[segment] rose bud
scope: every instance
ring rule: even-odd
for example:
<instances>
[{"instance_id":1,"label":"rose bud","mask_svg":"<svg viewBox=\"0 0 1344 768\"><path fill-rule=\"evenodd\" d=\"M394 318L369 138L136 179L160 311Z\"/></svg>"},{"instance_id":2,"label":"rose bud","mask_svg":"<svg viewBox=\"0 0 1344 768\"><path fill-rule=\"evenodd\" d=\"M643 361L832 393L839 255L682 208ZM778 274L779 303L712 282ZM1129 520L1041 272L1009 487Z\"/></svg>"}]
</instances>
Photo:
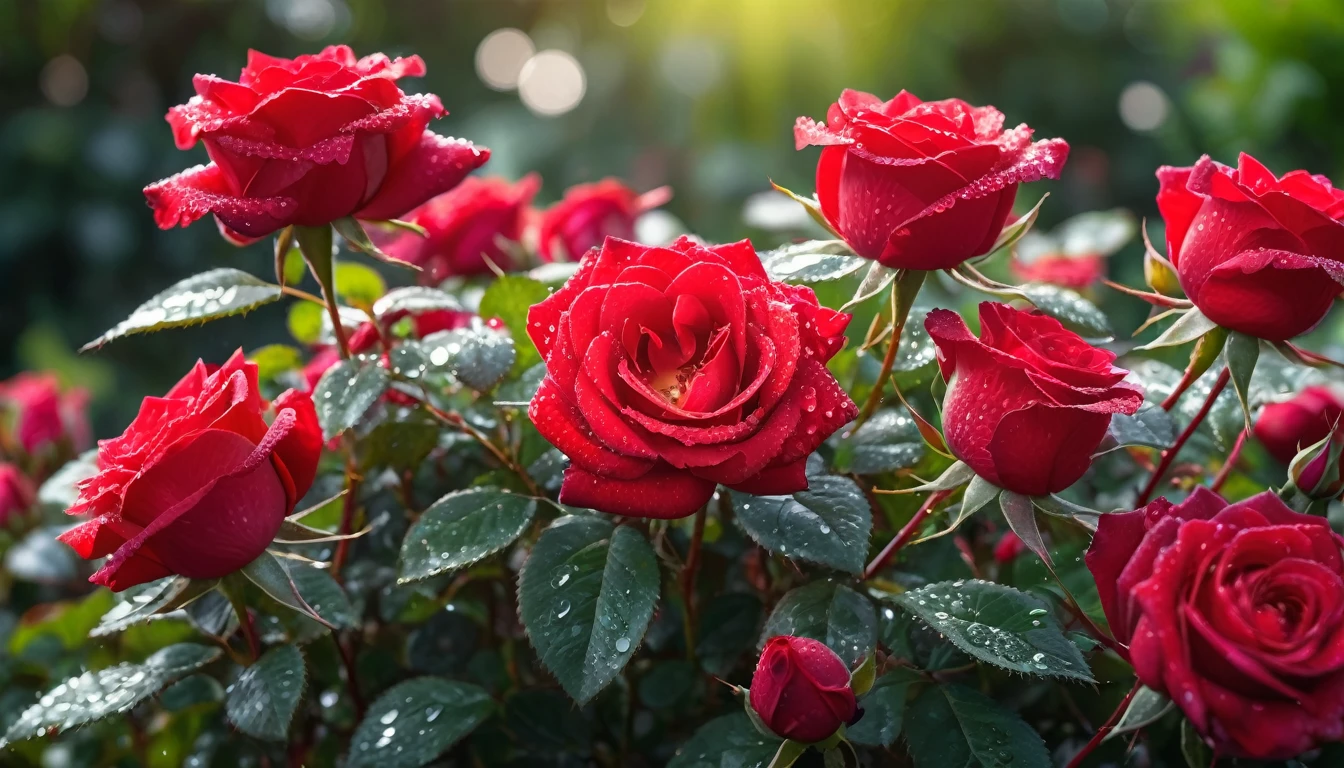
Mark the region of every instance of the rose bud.
<instances>
[{"instance_id":1,"label":"rose bud","mask_svg":"<svg viewBox=\"0 0 1344 768\"><path fill-rule=\"evenodd\" d=\"M1310 499L1325 500L1339 497L1344 488L1344 469L1340 461L1341 452L1344 448L1344 426L1337 426L1332 434L1303 449L1289 464L1288 473L1295 487Z\"/></svg>"},{"instance_id":2,"label":"rose bud","mask_svg":"<svg viewBox=\"0 0 1344 768\"><path fill-rule=\"evenodd\" d=\"M1103 515L1085 561L1097 583L1101 603L1116 640L1128 647L1128 655L1141 683L1171 698L1220 755L1268 760L1287 759L1344 736L1344 563L1339 540L1323 517L1295 513L1270 491L1232 505L1202 486L1176 506L1161 497L1136 512Z\"/></svg>"},{"instance_id":3,"label":"rose bud","mask_svg":"<svg viewBox=\"0 0 1344 768\"><path fill-rule=\"evenodd\" d=\"M856 696L850 686L851 674L845 663L823 643L803 637L775 636L766 643L753 676L749 696L750 705L764 724L779 737L809 744L825 740L854 718L857 708Z\"/></svg>"},{"instance_id":4,"label":"rose bud","mask_svg":"<svg viewBox=\"0 0 1344 768\"><path fill-rule=\"evenodd\" d=\"M1308 331L1324 318L1344 282L1344 222L1344 191L1334 189L1326 178L1295 170L1279 178L1244 152L1235 170L1203 157L1191 168L1159 167L1157 205L1166 223L1168 258L1175 265L1183 291L1202 313L1219 326L1267 340L1283 341Z\"/></svg>"},{"instance_id":5,"label":"rose bud","mask_svg":"<svg viewBox=\"0 0 1344 768\"><path fill-rule=\"evenodd\" d=\"M1068 144L1059 138L1032 142L1032 129L1024 124L1003 131L1004 116L993 107L974 107L958 98L926 103L904 90L886 103L871 94L846 89L829 109L825 124L801 116L795 124L795 147L823 146L816 174L816 192L823 217L857 254L893 268L928 270L950 268L989 251L997 239L1012 208L1019 183L1058 177L1068 155Z\"/></svg>"},{"instance_id":6,"label":"rose bud","mask_svg":"<svg viewBox=\"0 0 1344 768\"><path fill-rule=\"evenodd\" d=\"M649 247L609 237L600 250L588 252L566 285L529 310L527 331L546 360L547 373L528 410L539 433L570 458L559 497L564 503L627 516L670 518L686 517L708 501L719 483L752 494L789 494L806 488L805 459L830 435L856 415L857 408L824 365L843 345L849 316L819 305L811 289L772 281L749 242L703 247L684 237L669 247Z\"/></svg>"},{"instance_id":7,"label":"rose bud","mask_svg":"<svg viewBox=\"0 0 1344 768\"><path fill-rule=\"evenodd\" d=\"M0 529L5 529L16 519L23 516L32 506L35 500L35 491L30 481L18 468L11 464L0 462Z\"/></svg>"},{"instance_id":8,"label":"rose bud","mask_svg":"<svg viewBox=\"0 0 1344 768\"><path fill-rule=\"evenodd\" d=\"M518 243L522 238L529 204L540 187L540 178L535 174L529 174L515 184L500 178L470 177L453 191L437 197L408 214L405 219L424 228L427 234L401 233L384 245L384 250L395 257L422 267L421 282L435 284L452 275L490 274L487 258L505 272L515 268L514 260L505 248L506 243Z\"/></svg>"},{"instance_id":9,"label":"rose bud","mask_svg":"<svg viewBox=\"0 0 1344 768\"><path fill-rule=\"evenodd\" d=\"M1044 495L1065 489L1083 476L1115 413L1134 414L1143 402L1142 390L1122 381L1129 372L1113 365L1115 354L1092 346L1049 316L1023 311L999 303L986 302L979 305L981 336L976 338L957 314L940 308L929 313L924 324L936 346L937 359L947 386L943 404L944 435L951 452L991 484L1025 495Z\"/></svg>"},{"instance_id":10,"label":"rose bud","mask_svg":"<svg viewBox=\"0 0 1344 768\"><path fill-rule=\"evenodd\" d=\"M393 219L454 186L488 159L488 151L463 140L441 137L427 130L430 120L447 114L436 95L406 95L395 85L398 78L425 74L424 62L417 56L392 60L380 53L358 59L344 44L289 60L252 51L237 83L209 74L194 77L196 96L167 112L178 149L188 149L201 139L212 161L146 187L145 194L161 229L186 224L213 213L226 237L242 244L291 225L320 226L348 216L371 220Z\"/></svg>"},{"instance_id":11,"label":"rose bud","mask_svg":"<svg viewBox=\"0 0 1344 768\"><path fill-rule=\"evenodd\" d=\"M12 411L15 436L25 452L31 455L36 454L48 446L67 440L75 451L85 450L92 438L86 411L88 396L86 390L75 388L63 393L56 377L49 373L23 372L0 384L0 405L6 406Z\"/></svg>"},{"instance_id":12,"label":"rose bud","mask_svg":"<svg viewBox=\"0 0 1344 768\"><path fill-rule=\"evenodd\" d=\"M671 197L670 187L660 187L640 196L617 179L606 179L597 183L576 185L566 191L563 199L542 213L539 221L538 253L545 262L575 260L592 248L600 246L607 235L633 241L635 234L635 222L639 215L665 204Z\"/></svg>"},{"instance_id":13,"label":"rose bud","mask_svg":"<svg viewBox=\"0 0 1344 768\"><path fill-rule=\"evenodd\" d=\"M1006 565L1011 563L1026 550L1025 543L1013 531L1008 531L1000 538L993 551L993 556L996 562L1002 565Z\"/></svg>"},{"instance_id":14,"label":"rose bud","mask_svg":"<svg viewBox=\"0 0 1344 768\"><path fill-rule=\"evenodd\" d=\"M1344 401L1328 387L1316 385L1307 387L1288 401L1266 405L1262 410L1253 428L1254 436L1276 460L1285 465L1291 462L1300 449L1313 445L1326 437L1344 416Z\"/></svg>"},{"instance_id":15,"label":"rose bud","mask_svg":"<svg viewBox=\"0 0 1344 768\"><path fill-rule=\"evenodd\" d=\"M289 390L274 401L274 417L267 425L266 406L258 391L257 367L237 351L221 368L200 363L162 398L146 397L137 416L120 437L99 442L97 475L80 483L79 497L68 514L88 514L93 518L58 537L85 559L109 558L90 580L116 591L174 574L200 579L220 578L243 567L262 554L314 479L323 439L310 395Z\"/></svg>"}]
</instances>

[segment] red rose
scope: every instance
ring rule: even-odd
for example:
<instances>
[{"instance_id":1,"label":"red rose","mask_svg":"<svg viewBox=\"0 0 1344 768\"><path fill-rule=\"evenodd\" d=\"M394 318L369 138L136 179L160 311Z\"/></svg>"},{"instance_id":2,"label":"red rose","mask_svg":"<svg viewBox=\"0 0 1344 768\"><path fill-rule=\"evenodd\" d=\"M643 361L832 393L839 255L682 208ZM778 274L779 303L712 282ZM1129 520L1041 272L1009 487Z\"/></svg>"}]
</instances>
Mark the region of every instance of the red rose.
<instances>
[{"instance_id":1,"label":"red rose","mask_svg":"<svg viewBox=\"0 0 1344 768\"><path fill-rule=\"evenodd\" d=\"M307 394L289 390L274 402L275 415L269 426L263 416L266 406L259 394L256 365L245 360L239 350L220 368L200 363L162 398L145 398L137 417L120 437L99 442L97 475L81 483L79 499L68 513L93 515L89 520L59 537L86 560L111 556L90 581L118 590L174 574L203 579L221 577L242 568L262 553L314 479L322 441L313 403Z\"/></svg>"},{"instance_id":2,"label":"red rose","mask_svg":"<svg viewBox=\"0 0 1344 768\"><path fill-rule=\"evenodd\" d=\"M665 249L609 238L599 251L589 252L563 288L530 309L527 330L546 360L547 374L528 411L539 432L571 459L559 496L564 503L625 515L662 518L685 517L707 502L719 483L750 493L787 494L806 489L805 460L828 436L855 416L858 410L824 365L842 345L849 316L819 305L811 289L771 282L749 242L703 247L684 237Z\"/></svg>"},{"instance_id":3,"label":"red rose","mask_svg":"<svg viewBox=\"0 0 1344 768\"><path fill-rule=\"evenodd\" d=\"M669 187L660 187L640 196L616 179L606 179L597 183L576 185L567 190L563 199L546 210L540 217L538 244L539 255L545 261L576 260L591 248L600 246L607 235L633 241L635 221L640 214L665 204L672 194Z\"/></svg>"},{"instance_id":4,"label":"red rose","mask_svg":"<svg viewBox=\"0 0 1344 768\"><path fill-rule=\"evenodd\" d=\"M1030 261L1024 261L1015 258L1011 264L1013 272L1020 280L1028 282L1043 282L1078 290L1089 288L1104 278L1106 273L1105 258L1097 254L1088 254L1077 256L1072 256L1061 254L1046 254L1037 257Z\"/></svg>"},{"instance_id":5,"label":"red rose","mask_svg":"<svg viewBox=\"0 0 1344 768\"><path fill-rule=\"evenodd\" d=\"M1279 179L1251 156L1242 153L1236 170L1203 157L1191 168L1162 167L1156 172L1161 185L1156 201L1166 224L1168 254L1187 296L1210 320L1226 328L1273 341L1285 340L1306 332L1324 318L1344 282L1344 222L1344 190L1335 190L1327 178L1293 170Z\"/></svg>"},{"instance_id":6,"label":"red rose","mask_svg":"<svg viewBox=\"0 0 1344 768\"><path fill-rule=\"evenodd\" d=\"M1003 566L1011 563L1027 549L1024 543L1015 533L1008 531L1000 538L993 551L994 560Z\"/></svg>"},{"instance_id":7,"label":"red rose","mask_svg":"<svg viewBox=\"0 0 1344 768\"><path fill-rule=\"evenodd\" d=\"M63 393L56 377L52 374L23 372L0 384L0 404L7 404L13 411L15 436L26 453L35 454L45 447L67 439L75 450L83 450L91 440L86 408L88 397L87 392L81 389L72 389Z\"/></svg>"},{"instance_id":8,"label":"red rose","mask_svg":"<svg viewBox=\"0 0 1344 768\"><path fill-rule=\"evenodd\" d=\"M938 308L928 315L925 325L936 346L937 357L947 388L943 403L943 423L946 441L953 454L994 485L1026 495L1043 495L1059 491L1075 483L1089 467L1091 456L1106 434L1113 413L1133 414L1143 402L1142 391L1122 381L1128 372L1113 365L1115 354L1093 347L1049 316L1017 310L1002 304L987 302L980 305L981 338L976 339L956 313Z\"/></svg>"},{"instance_id":9,"label":"red rose","mask_svg":"<svg viewBox=\"0 0 1344 768\"><path fill-rule=\"evenodd\" d=\"M1103 515L1085 561L1096 580L1103 609L1117 640L1126 645L1140 682L1171 697L1220 754L1270 760L1290 758L1325 742L1344 738L1344 565L1339 540L1323 518L1294 512L1270 491L1232 505L1201 486L1187 500L1174 506L1162 497L1134 512Z\"/></svg>"},{"instance_id":10,"label":"red rose","mask_svg":"<svg viewBox=\"0 0 1344 768\"><path fill-rule=\"evenodd\" d=\"M391 60L381 53L359 59L344 45L288 60L252 51L237 83L207 74L193 78L197 95L167 113L178 148L189 149L201 138L212 161L146 187L145 192L160 228L185 225L213 213L225 235L240 242L258 238L290 225L319 226L347 216L376 220L396 218L426 200L453 187L488 159L489 152L464 140L440 137L426 129L430 120L447 114L436 95L406 95L395 84L400 77L424 75L425 67L420 57Z\"/></svg>"},{"instance_id":11,"label":"red rose","mask_svg":"<svg viewBox=\"0 0 1344 768\"><path fill-rule=\"evenodd\" d=\"M26 513L35 502L35 491L30 481L18 468L11 464L0 462L0 529L6 528L12 520Z\"/></svg>"},{"instance_id":12,"label":"red rose","mask_svg":"<svg viewBox=\"0 0 1344 768\"><path fill-rule=\"evenodd\" d=\"M1289 464L1299 451L1324 439L1344 415L1344 402L1327 386L1308 386L1288 401L1270 404L1263 408L1254 426L1253 434L1274 458L1284 464Z\"/></svg>"},{"instance_id":13,"label":"red rose","mask_svg":"<svg viewBox=\"0 0 1344 768\"><path fill-rule=\"evenodd\" d=\"M858 705L852 688L850 672L843 661L823 643L807 638L777 635L769 640L762 652L751 683L749 698L751 706L766 726L778 736L804 743L818 742L828 738L854 717Z\"/></svg>"},{"instance_id":14,"label":"red rose","mask_svg":"<svg viewBox=\"0 0 1344 768\"><path fill-rule=\"evenodd\" d=\"M435 284L452 275L490 274L490 270L483 257L488 257L498 268L508 271L515 266L510 255L501 245L500 241L519 242L522 237L529 204L540 187L540 177L530 173L514 185L501 178L470 177L453 191L435 198L408 214L405 219L424 228L428 234L402 233L384 247L390 255L423 267L422 282Z\"/></svg>"},{"instance_id":15,"label":"red rose","mask_svg":"<svg viewBox=\"0 0 1344 768\"><path fill-rule=\"evenodd\" d=\"M927 103L904 91L886 103L867 93L845 90L837 103L829 107L826 124L800 116L794 129L797 149L812 145L824 146L817 168L816 187L822 213L856 253L890 267L926 270L950 268L990 250L1011 211L1019 183L1058 177L1068 155L1068 144L1059 138L1031 143L1032 130L1024 124L1004 132L1004 116L992 107L974 107L957 98Z\"/></svg>"}]
</instances>

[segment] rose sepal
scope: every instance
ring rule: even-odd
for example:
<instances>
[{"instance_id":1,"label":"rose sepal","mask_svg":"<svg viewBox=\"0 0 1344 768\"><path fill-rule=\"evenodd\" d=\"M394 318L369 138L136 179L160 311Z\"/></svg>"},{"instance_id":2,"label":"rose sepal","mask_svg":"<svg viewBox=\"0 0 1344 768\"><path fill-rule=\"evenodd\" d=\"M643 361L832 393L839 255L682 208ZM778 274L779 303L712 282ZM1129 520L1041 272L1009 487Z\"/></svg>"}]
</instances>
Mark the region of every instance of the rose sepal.
<instances>
[{"instance_id":1,"label":"rose sepal","mask_svg":"<svg viewBox=\"0 0 1344 768\"><path fill-rule=\"evenodd\" d=\"M861 697L873 688L876 678L876 654L871 653L865 656L863 661L851 674L850 686L856 697Z\"/></svg>"},{"instance_id":2,"label":"rose sepal","mask_svg":"<svg viewBox=\"0 0 1344 768\"><path fill-rule=\"evenodd\" d=\"M1293 459L1288 468L1288 480L1284 490L1292 490L1292 495L1299 495L1309 500L1307 504L1309 510L1313 502L1333 499L1339 496L1342 490L1340 479L1340 467L1341 455L1344 455L1344 440L1337 429L1330 434L1313 444L1301 450ZM1317 462L1322 462L1319 473L1308 489L1303 487L1304 480L1311 480L1305 476L1307 472ZM1288 498L1281 490L1280 497Z\"/></svg>"},{"instance_id":3,"label":"rose sepal","mask_svg":"<svg viewBox=\"0 0 1344 768\"><path fill-rule=\"evenodd\" d=\"M332 227L344 239L351 249L358 251L385 263L391 264L418 272L423 271L420 266L395 257L382 251L372 240L359 220L352 217L345 217L332 222ZM413 227L420 237L425 237L427 233L421 226L400 222L408 227Z\"/></svg>"},{"instance_id":4,"label":"rose sepal","mask_svg":"<svg viewBox=\"0 0 1344 768\"><path fill-rule=\"evenodd\" d=\"M1141 229L1145 249L1144 270L1146 283L1158 297L1165 299L1184 299L1185 295L1180 286L1178 271L1170 261L1156 251L1147 232L1145 219Z\"/></svg>"},{"instance_id":5,"label":"rose sepal","mask_svg":"<svg viewBox=\"0 0 1344 768\"><path fill-rule=\"evenodd\" d=\"M815 195L808 197L802 196L770 180L771 186L777 191L796 201L806 209L810 217L828 232L838 239L843 239L842 235L835 229L822 212L819 202Z\"/></svg>"},{"instance_id":6,"label":"rose sepal","mask_svg":"<svg viewBox=\"0 0 1344 768\"><path fill-rule=\"evenodd\" d=\"M1028 212L1011 222L1006 223L989 250L983 255L969 259L971 263L980 263L989 259L1005 249L1011 250L1033 227L1038 217L1039 211L1050 193L1045 193Z\"/></svg>"}]
</instances>

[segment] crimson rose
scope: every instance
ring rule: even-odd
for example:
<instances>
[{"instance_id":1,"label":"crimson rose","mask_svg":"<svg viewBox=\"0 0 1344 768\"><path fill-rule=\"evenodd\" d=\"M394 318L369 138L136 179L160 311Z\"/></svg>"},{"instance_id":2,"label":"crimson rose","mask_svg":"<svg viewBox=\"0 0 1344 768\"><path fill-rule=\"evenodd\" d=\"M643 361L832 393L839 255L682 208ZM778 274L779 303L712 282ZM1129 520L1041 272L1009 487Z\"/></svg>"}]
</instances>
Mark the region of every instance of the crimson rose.
<instances>
[{"instance_id":1,"label":"crimson rose","mask_svg":"<svg viewBox=\"0 0 1344 768\"><path fill-rule=\"evenodd\" d=\"M688 515L708 501L719 483L750 493L789 494L806 488L805 459L832 433L855 416L858 410L824 365L842 345L849 316L819 305L811 289L771 281L749 242L704 247L684 237L669 247L649 247L609 237L600 250L587 253L566 285L529 311L528 332L546 360L547 375L528 409L537 430L572 460L559 495L564 503L625 515L671 519Z\"/></svg>"},{"instance_id":2,"label":"crimson rose","mask_svg":"<svg viewBox=\"0 0 1344 768\"><path fill-rule=\"evenodd\" d=\"M846 89L829 109L825 124L800 116L795 125L795 147L824 146L817 168L816 188L822 214L856 253L890 267L926 270L949 268L990 250L1011 211L1019 183L1058 177L1068 155L1068 144L1059 138L1031 142L1033 130L1024 124L1005 132L1004 115L992 107L974 107L958 98L926 103L904 90L886 103L871 94Z\"/></svg>"},{"instance_id":3,"label":"crimson rose","mask_svg":"<svg viewBox=\"0 0 1344 768\"><path fill-rule=\"evenodd\" d=\"M661 187L640 195L616 179L606 179L596 183L577 185L568 189L562 199L541 214L538 229L538 253L544 261L576 260L591 248L600 246L607 235L633 241L635 221L640 214L663 205L672 195L669 187Z\"/></svg>"},{"instance_id":4,"label":"crimson rose","mask_svg":"<svg viewBox=\"0 0 1344 768\"><path fill-rule=\"evenodd\" d=\"M16 466L0 461L0 529L7 527L12 520L26 513L35 501L35 491L30 481Z\"/></svg>"},{"instance_id":5,"label":"crimson rose","mask_svg":"<svg viewBox=\"0 0 1344 768\"><path fill-rule=\"evenodd\" d=\"M109 558L90 580L116 591L173 574L202 579L217 578L236 571L260 556L315 477L322 441L313 402L308 394L290 390L277 397L269 426L263 415L266 405L259 395L256 365L245 360L239 350L221 368L200 363L162 398L145 398L138 415L121 436L98 444L98 474L81 483L79 497L69 514L90 514L93 518L58 537L85 559Z\"/></svg>"},{"instance_id":6,"label":"crimson rose","mask_svg":"<svg viewBox=\"0 0 1344 768\"><path fill-rule=\"evenodd\" d=\"M749 697L751 707L770 730L784 738L806 743L819 742L829 737L854 718L857 710L856 698L851 686L850 672L844 662L825 644L812 639L790 636L776 636L769 640L762 652L751 683Z\"/></svg>"},{"instance_id":7,"label":"crimson rose","mask_svg":"<svg viewBox=\"0 0 1344 768\"><path fill-rule=\"evenodd\" d=\"M1141 390L1123 381L1128 372L1113 365L1115 354L1093 347L1052 318L990 302L980 304L981 338L974 337L958 314L941 308L930 312L924 324L936 346L937 359L948 387L943 402L943 424L946 441L953 454L991 484L1026 495L1042 495L1060 491L1076 482L1086 470L1115 413L1133 414L1144 401Z\"/></svg>"},{"instance_id":8,"label":"crimson rose","mask_svg":"<svg viewBox=\"0 0 1344 768\"><path fill-rule=\"evenodd\" d=\"M35 455L46 447L68 440L70 447L77 451L83 451L91 442L91 432L86 411L88 394L84 389L75 388L63 392L55 375L48 373L23 372L0 384L0 406L6 406L10 410L15 437L26 453Z\"/></svg>"},{"instance_id":9,"label":"crimson rose","mask_svg":"<svg viewBox=\"0 0 1344 768\"><path fill-rule=\"evenodd\" d=\"M1313 445L1326 437L1344 416L1344 402L1328 386L1308 386L1291 399L1283 402L1269 404L1263 408L1254 426L1253 434L1274 458L1284 464L1290 463L1300 449Z\"/></svg>"},{"instance_id":10,"label":"crimson rose","mask_svg":"<svg viewBox=\"0 0 1344 768\"><path fill-rule=\"evenodd\" d=\"M423 267L422 281L433 285L452 275L490 274L484 256L506 272L514 267L513 260L499 241L516 242L522 240L529 204L541 185L537 174L529 174L515 184L500 178L469 177L455 190L431 200L407 215L405 219L424 228L427 234L403 233L385 245L385 250L394 257Z\"/></svg>"},{"instance_id":11,"label":"crimson rose","mask_svg":"<svg viewBox=\"0 0 1344 768\"><path fill-rule=\"evenodd\" d=\"M1344 190L1334 190L1328 179L1297 170L1278 178L1252 157L1242 153L1236 170L1203 157L1191 168L1162 167L1156 172L1161 185L1156 201L1166 224L1168 256L1177 270L1183 290L1204 315L1221 326L1272 341L1286 340L1309 330L1325 317L1344 280Z\"/></svg>"},{"instance_id":12,"label":"crimson rose","mask_svg":"<svg viewBox=\"0 0 1344 768\"><path fill-rule=\"evenodd\" d=\"M194 77L196 95L167 114L178 147L186 150L202 139L212 161L151 185L144 190L160 228L185 225L213 213L226 237L244 243L290 225L319 226L347 216L376 220L396 218L426 200L453 187L488 159L489 151L463 140L441 137L427 130L428 122L447 113L433 94L406 95L395 84L400 77L424 75L425 67L419 56L392 60L380 53L357 59L349 47L342 45L289 60L252 51L237 83L208 74Z\"/></svg>"},{"instance_id":13,"label":"crimson rose","mask_svg":"<svg viewBox=\"0 0 1344 768\"><path fill-rule=\"evenodd\" d=\"M1028 262L1015 257L1011 264L1011 268L1018 279L1028 282L1044 282L1076 290L1085 290L1103 279L1106 273L1106 265L1105 258L1098 254L1071 255L1050 253L1038 256Z\"/></svg>"},{"instance_id":14,"label":"crimson rose","mask_svg":"<svg viewBox=\"0 0 1344 768\"><path fill-rule=\"evenodd\" d=\"M1270 760L1293 757L1324 742L1344 739L1344 564L1339 541L1324 518L1293 512L1271 491L1232 505L1202 486L1177 506L1161 498L1134 512L1103 515L1085 561L1096 580L1103 609L1117 640L1125 645L1140 682L1171 697L1220 754Z\"/></svg>"}]
</instances>

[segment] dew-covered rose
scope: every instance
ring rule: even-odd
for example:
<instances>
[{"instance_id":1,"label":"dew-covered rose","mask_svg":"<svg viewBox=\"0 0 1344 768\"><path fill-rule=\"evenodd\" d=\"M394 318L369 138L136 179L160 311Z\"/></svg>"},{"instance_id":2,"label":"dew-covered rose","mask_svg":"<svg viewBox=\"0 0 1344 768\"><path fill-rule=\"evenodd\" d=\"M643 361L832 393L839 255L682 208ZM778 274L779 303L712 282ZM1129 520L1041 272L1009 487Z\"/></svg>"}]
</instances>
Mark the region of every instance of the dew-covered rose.
<instances>
[{"instance_id":1,"label":"dew-covered rose","mask_svg":"<svg viewBox=\"0 0 1344 768\"><path fill-rule=\"evenodd\" d=\"M938 362L948 387L943 402L943 425L946 441L953 454L994 485L1026 495L1046 495L1069 487L1084 474L1115 413L1133 414L1143 402L1142 391L1123 381L1128 372L1113 365L1115 354L1092 346L1051 317L987 301L980 306L981 337L974 337L958 314L939 308L929 313L925 325L935 344Z\"/></svg>"},{"instance_id":2,"label":"dew-covered rose","mask_svg":"<svg viewBox=\"0 0 1344 768\"><path fill-rule=\"evenodd\" d=\"M1058 177L1068 155L1068 144L1059 138L1032 142L1033 130L1024 124L1004 131L1004 115L991 106L975 107L959 99L925 102L904 90L887 103L868 93L845 90L828 111L825 124L800 116L795 125L795 142L798 149L811 145L823 146L816 174L816 194L824 217L857 254L893 268L926 270L950 268L989 251L1004 227L1020 183Z\"/></svg>"},{"instance_id":3,"label":"dew-covered rose","mask_svg":"<svg viewBox=\"0 0 1344 768\"><path fill-rule=\"evenodd\" d=\"M1269 760L1287 759L1344 736L1344 564L1339 539L1323 517L1295 513L1270 491L1232 505L1201 486L1187 499L1175 506L1162 497L1134 512L1103 515L1085 561L1096 580L1102 605L1114 636L1125 647L1141 683L1170 697L1221 755Z\"/></svg>"},{"instance_id":4,"label":"dew-covered rose","mask_svg":"<svg viewBox=\"0 0 1344 768\"><path fill-rule=\"evenodd\" d=\"M1243 153L1235 170L1203 157L1191 168L1162 167L1156 172L1161 185L1156 202L1166 224L1168 254L1188 298L1213 322L1230 329L1273 341L1290 339L1311 329L1324 318L1344 283L1344 190L1334 189L1327 178L1297 169L1279 178L1252 157Z\"/></svg>"},{"instance_id":5,"label":"dew-covered rose","mask_svg":"<svg viewBox=\"0 0 1344 768\"><path fill-rule=\"evenodd\" d=\"M752 708L766 726L778 736L804 743L818 742L827 739L843 725L852 722L857 711L856 697L852 688L850 672L843 660L823 643L807 638L791 636L777 636L770 639L763 649L751 682L749 700Z\"/></svg>"},{"instance_id":6,"label":"dew-covered rose","mask_svg":"<svg viewBox=\"0 0 1344 768\"><path fill-rule=\"evenodd\" d=\"M750 493L789 494L806 488L805 460L828 436L856 415L857 408L824 365L842 347L849 316L819 305L811 289L771 281L749 242L704 247L684 237L669 247L649 247L609 237L600 250L589 252L563 288L529 310L528 332L545 358L547 375L530 405L531 420L545 437L570 458L559 497L564 503L625 515L662 518L684 517L708 501L719 483Z\"/></svg>"},{"instance_id":7,"label":"dew-covered rose","mask_svg":"<svg viewBox=\"0 0 1344 768\"><path fill-rule=\"evenodd\" d=\"M67 512L92 518L58 537L85 559L109 558L90 580L118 591L173 574L202 579L222 577L247 565L264 551L314 479L323 440L314 407L308 394L289 390L272 403L273 418L267 423L268 404L259 395L256 364L246 361L239 350L221 368L200 363L163 397L146 397L137 416L121 436L98 443L98 474L80 484L78 500Z\"/></svg>"},{"instance_id":8,"label":"dew-covered rose","mask_svg":"<svg viewBox=\"0 0 1344 768\"><path fill-rule=\"evenodd\" d=\"M185 150L202 140L212 161L151 185L144 190L160 228L184 225L214 213L224 235L243 243L291 225L318 226L349 216L372 220L393 219L454 186L488 159L488 151L461 139L445 138L426 129L430 121L447 113L433 94L407 95L395 83L403 77L424 75L425 65L418 56L392 60L380 53L357 59L349 47L341 45L290 60L251 51L237 83L212 75L195 75L195 97L167 112L177 146Z\"/></svg>"},{"instance_id":9,"label":"dew-covered rose","mask_svg":"<svg viewBox=\"0 0 1344 768\"><path fill-rule=\"evenodd\" d=\"M663 205L672 195L669 187L661 187L640 195L617 179L605 179L597 183L576 185L566 190L563 198L540 214L538 226L538 254L545 261L577 260L591 248L600 246L607 236L634 240L636 219L643 213Z\"/></svg>"},{"instance_id":10,"label":"dew-covered rose","mask_svg":"<svg viewBox=\"0 0 1344 768\"><path fill-rule=\"evenodd\" d=\"M1254 425L1253 434L1274 458L1284 464L1290 463L1300 450L1316 443L1326 437L1344 417L1344 400L1329 387L1317 385L1307 387L1286 401L1265 405Z\"/></svg>"}]
</instances>

